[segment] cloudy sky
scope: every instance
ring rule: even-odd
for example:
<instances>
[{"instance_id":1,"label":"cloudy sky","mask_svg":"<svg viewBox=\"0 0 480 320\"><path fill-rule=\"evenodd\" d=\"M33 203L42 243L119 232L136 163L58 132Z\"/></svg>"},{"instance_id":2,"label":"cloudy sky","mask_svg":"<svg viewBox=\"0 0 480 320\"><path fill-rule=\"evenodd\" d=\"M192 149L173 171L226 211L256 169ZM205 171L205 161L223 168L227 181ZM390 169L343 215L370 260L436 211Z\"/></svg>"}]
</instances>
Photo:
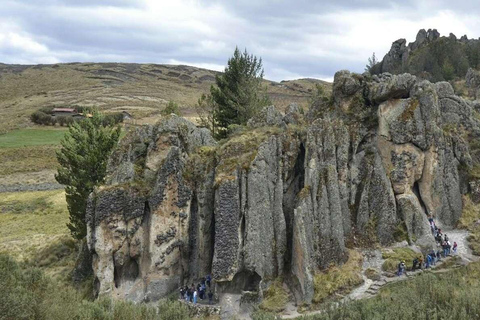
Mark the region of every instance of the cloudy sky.
<instances>
[{"instance_id":1,"label":"cloudy sky","mask_svg":"<svg viewBox=\"0 0 480 320\"><path fill-rule=\"evenodd\" d=\"M306 76L331 80L336 70L345 69L362 72L369 56L374 52L381 58L389 49L392 42L399 38L406 38L408 42L414 41L418 29L437 28L442 35L452 32L458 36L467 34L469 38L480 38L480 3L475 0L460 1L440 0L408 0L398 1L376 0L338 0L334 1L310 0L86 0L0 0L0 62L26 64L69 62L124 62L186 64L222 71L227 60L237 46L263 58L266 77L273 80L292 79Z\"/></svg>"}]
</instances>

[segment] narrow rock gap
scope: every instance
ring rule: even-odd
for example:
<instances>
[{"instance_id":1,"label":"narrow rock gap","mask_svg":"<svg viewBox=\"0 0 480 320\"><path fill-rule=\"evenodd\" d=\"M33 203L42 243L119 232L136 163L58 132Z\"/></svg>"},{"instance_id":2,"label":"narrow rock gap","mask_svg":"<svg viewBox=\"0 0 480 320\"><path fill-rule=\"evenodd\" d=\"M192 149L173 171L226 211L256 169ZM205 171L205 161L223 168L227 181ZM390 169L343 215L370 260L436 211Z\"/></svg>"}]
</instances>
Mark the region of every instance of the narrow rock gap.
<instances>
[{"instance_id":1,"label":"narrow rock gap","mask_svg":"<svg viewBox=\"0 0 480 320\"><path fill-rule=\"evenodd\" d=\"M304 188L305 174L305 148L302 142L300 145L298 154L294 166L288 186L284 189L284 193L282 206L286 227L287 250L285 254L285 263L284 268L285 272L289 272L290 270L292 258L293 234L293 230L294 210L297 205L296 198L299 192Z\"/></svg>"},{"instance_id":2,"label":"narrow rock gap","mask_svg":"<svg viewBox=\"0 0 480 320\"><path fill-rule=\"evenodd\" d=\"M197 196L195 192L192 195L190 206L190 220L188 233L189 237L188 250L188 259L190 268L189 269L189 279L195 279L198 275L198 267L199 263L198 258L198 247L197 243L198 235L198 207Z\"/></svg>"},{"instance_id":3,"label":"narrow rock gap","mask_svg":"<svg viewBox=\"0 0 480 320\"><path fill-rule=\"evenodd\" d=\"M147 248L146 252L142 256L140 263L139 274L141 276L148 274L148 269L151 263L150 237L151 215L151 211L150 206L148 201L145 201L143 218L141 227L143 230L143 242L144 248ZM144 283L145 291L147 287L146 283Z\"/></svg>"},{"instance_id":4,"label":"narrow rock gap","mask_svg":"<svg viewBox=\"0 0 480 320\"><path fill-rule=\"evenodd\" d=\"M419 185L418 181L416 182L415 182L412 190L415 195L417 198L421 206L423 212L428 216L429 214L428 210L426 206L421 197L420 192Z\"/></svg>"}]
</instances>

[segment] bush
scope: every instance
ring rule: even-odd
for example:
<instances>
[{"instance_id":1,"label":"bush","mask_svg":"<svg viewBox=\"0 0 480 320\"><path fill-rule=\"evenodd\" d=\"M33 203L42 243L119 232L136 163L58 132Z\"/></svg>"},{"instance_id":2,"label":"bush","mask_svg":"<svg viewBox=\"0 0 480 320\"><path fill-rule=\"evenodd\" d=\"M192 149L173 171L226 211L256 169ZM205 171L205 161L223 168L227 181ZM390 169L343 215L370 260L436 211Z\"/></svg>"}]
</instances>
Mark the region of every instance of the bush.
<instances>
[{"instance_id":1,"label":"bush","mask_svg":"<svg viewBox=\"0 0 480 320\"><path fill-rule=\"evenodd\" d=\"M329 296L336 292L340 291L347 292L364 282L360 274L362 265L362 255L356 251L350 250L348 262L341 266L333 266L325 272L319 273L314 276L314 296L313 300L315 303L319 303Z\"/></svg>"},{"instance_id":2,"label":"bush","mask_svg":"<svg viewBox=\"0 0 480 320\"><path fill-rule=\"evenodd\" d=\"M284 310L285 306L288 301L288 295L284 288L283 288L281 280L277 280L272 283L264 293L264 299L260 305L260 309L271 312L280 312Z\"/></svg>"},{"instance_id":3,"label":"bush","mask_svg":"<svg viewBox=\"0 0 480 320\"><path fill-rule=\"evenodd\" d=\"M57 117L56 118L57 122L60 126L64 126L65 125L67 121L67 117L65 116L59 116Z\"/></svg>"},{"instance_id":4,"label":"bush","mask_svg":"<svg viewBox=\"0 0 480 320\"><path fill-rule=\"evenodd\" d=\"M307 316L302 319L315 320L354 319L382 320L387 319L397 320L408 319L424 320L433 319L454 319L458 320L477 319L480 312L480 296L478 292L480 288L480 264L476 262L451 272L442 274L424 273L409 281L403 281L384 287L376 297L343 304L338 306L326 306L325 312L312 316Z\"/></svg>"},{"instance_id":5,"label":"bush","mask_svg":"<svg viewBox=\"0 0 480 320\"><path fill-rule=\"evenodd\" d=\"M117 124L123 122L124 118L122 113L109 113L111 114L106 114L103 116L102 125L105 126L112 126Z\"/></svg>"},{"instance_id":6,"label":"bush","mask_svg":"<svg viewBox=\"0 0 480 320\"><path fill-rule=\"evenodd\" d=\"M72 287L53 280L45 275L40 269L32 267L22 266L6 254L0 254L0 320L14 319L57 320L89 320L93 319L98 320L185 320L190 319L188 306L178 301L162 300L158 306L158 313L154 306L143 304L136 304L125 301L116 301L107 296L94 301L85 300L81 293Z\"/></svg>"},{"instance_id":7,"label":"bush","mask_svg":"<svg viewBox=\"0 0 480 320\"><path fill-rule=\"evenodd\" d=\"M158 306L159 316L158 320L187 320L191 319L189 314L189 310L186 305L179 301L171 301L164 299L159 302Z\"/></svg>"},{"instance_id":8,"label":"bush","mask_svg":"<svg viewBox=\"0 0 480 320\"><path fill-rule=\"evenodd\" d=\"M41 111L35 111L30 117L31 121L37 124L44 125L54 125L56 121L54 117Z\"/></svg>"},{"instance_id":9,"label":"bush","mask_svg":"<svg viewBox=\"0 0 480 320\"><path fill-rule=\"evenodd\" d=\"M0 254L0 319L36 319L41 317L41 304L47 284L43 275L39 269L33 268L22 270L18 264L10 257L4 254Z\"/></svg>"},{"instance_id":10,"label":"bush","mask_svg":"<svg viewBox=\"0 0 480 320\"><path fill-rule=\"evenodd\" d=\"M401 261L404 260L407 267L411 265L413 260L416 258L422 258L422 254L416 252L409 248L395 248L395 249L382 252L382 259L386 259L381 268L385 271L395 272L398 270L398 266Z\"/></svg>"},{"instance_id":11,"label":"bush","mask_svg":"<svg viewBox=\"0 0 480 320\"><path fill-rule=\"evenodd\" d=\"M161 112L162 115L165 116L172 114L181 115L180 112L179 107L177 103L173 101L169 101L167 105Z\"/></svg>"}]
</instances>

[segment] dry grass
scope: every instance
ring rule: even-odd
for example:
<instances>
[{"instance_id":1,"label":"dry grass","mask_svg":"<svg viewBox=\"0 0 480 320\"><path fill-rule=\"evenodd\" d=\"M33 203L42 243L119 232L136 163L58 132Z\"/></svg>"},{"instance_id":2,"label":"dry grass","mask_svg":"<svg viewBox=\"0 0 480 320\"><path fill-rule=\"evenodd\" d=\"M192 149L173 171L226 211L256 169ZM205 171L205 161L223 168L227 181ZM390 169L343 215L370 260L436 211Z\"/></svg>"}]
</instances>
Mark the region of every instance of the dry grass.
<instances>
[{"instance_id":1,"label":"dry grass","mask_svg":"<svg viewBox=\"0 0 480 320\"><path fill-rule=\"evenodd\" d=\"M480 218L480 205L475 205L469 196L463 196L462 201L463 199L463 208L462 215L458 222L457 227L465 229L472 230L475 224Z\"/></svg>"},{"instance_id":2,"label":"dry grass","mask_svg":"<svg viewBox=\"0 0 480 320\"><path fill-rule=\"evenodd\" d=\"M6 148L0 149L0 177L17 173L36 172L44 170L53 170L57 168L58 164L55 152L59 146L33 146L35 147L11 148Z\"/></svg>"},{"instance_id":3,"label":"dry grass","mask_svg":"<svg viewBox=\"0 0 480 320\"><path fill-rule=\"evenodd\" d=\"M469 196L463 196L463 210L462 215L458 223L457 227L466 229L470 231L469 239L469 245L472 250L473 254L480 255L480 224L477 222L480 221L480 204L474 204Z\"/></svg>"},{"instance_id":4,"label":"dry grass","mask_svg":"<svg viewBox=\"0 0 480 320\"><path fill-rule=\"evenodd\" d=\"M209 70L186 66L142 64L104 63L74 63L37 66L26 66L0 65L0 110L1 132L32 125L28 118L31 113L44 106L95 106L105 111L119 111L126 110L132 113L137 120L147 117L155 118L170 100L178 103L183 114L188 117L195 116L194 106L202 93L206 93L214 82L217 72ZM331 90L331 84L314 79L301 79L279 83L271 82L266 80L264 84L273 103L281 109L294 102L305 107L317 82L324 85L327 91Z\"/></svg>"},{"instance_id":5,"label":"dry grass","mask_svg":"<svg viewBox=\"0 0 480 320\"><path fill-rule=\"evenodd\" d=\"M69 234L69 229L65 226L68 221L68 214L63 190L56 190L52 191L21 192L7 193L2 193L0 199L0 252L6 252L20 260L26 260L32 257L35 252L43 248Z\"/></svg>"},{"instance_id":6,"label":"dry grass","mask_svg":"<svg viewBox=\"0 0 480 320\"><path fill-rule=\"evenodd\" d=\"M367 268L364 273L367 278L375 281L380 280L381 276L380 272L378 270L371 268Z\"/></svg>"},{"instance_id":7,"label":"dry grass","mask_svg":"<svg viewBox=\"0 0 480 320\"><path fill-rule=\"evenodd\" d=\"M349 254L349 260L343 265L330 267L327 271L316 274L314 278L314 297L313 299L314 303L321 303L328 297L337 292L348 293L356 286L357 286L363 282L361 275L362 263L362 255L358 252L350 249Z\"/></svg>"},{"instance_id":8,"label":"dry grass","mask_svg":"<svg viewBox=\"0 0 480 320\"><path fill-rule=\"evenodd\" d=\"M286 291L283 287L281 280L275 280L264 292L264 298L262 302L259 307L263 310L269 312L273 312L277 313L283 311L288 301L288 295Z\"/></svg>"}]
</instances>

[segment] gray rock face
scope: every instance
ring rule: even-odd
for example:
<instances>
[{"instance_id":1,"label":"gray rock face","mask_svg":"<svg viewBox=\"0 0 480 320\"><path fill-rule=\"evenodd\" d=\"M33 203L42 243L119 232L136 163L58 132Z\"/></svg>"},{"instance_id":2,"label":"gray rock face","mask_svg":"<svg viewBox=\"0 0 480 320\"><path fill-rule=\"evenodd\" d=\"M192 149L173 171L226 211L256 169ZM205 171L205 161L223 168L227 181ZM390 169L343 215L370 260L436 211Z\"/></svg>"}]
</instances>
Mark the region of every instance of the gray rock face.
<instances>
[{"instance_id":1,"label":"gray rock face","mask_svg":"<svg viewBox=\"0 0 480 320\"><path fill-rule=\"evenodd\" d=\"M139 301L157 300L177 288L182 279L195 279L210 272L212 251L211 237L213 180L213 174L208 169L197 183L197 189L194 193L184 178L185 168L189 153L203 145L212 145L216 142L205 132L182 118L170 116L155 126L142 127L129 134L112 156L109 167L109 184L98 189L91 195L87 211L88 233L88 244L93 256L93 267L99 294L109 294L118 298Z\"/></svg>"},{"instance_id":2,"label":"gray rock face","mask_svg":"<svg viewBox=\"0 0 480 320\"><path fill-rule=\"evenodd\" d=\"M283 124L283 117L281 113L273 106L268 106L263 108L259 113L248 121L247 126L250 127L255 128L263 126L279 126Z\"/></svg>"},{"instance_id":3,"label":"gray rock face","mask_svg":"<svg viewBox=\"0 0 480 320\"><path fill-rule=\"evenodd\" d=\"M401 240L416 242L427 249L433 243L427 218L433 217L447 226L455 226L462 213L462 196L470 189L478 193L478 183L469 183L467 169L480 160L471 156L469 139L480 137L479 122L475 116L473 104L454 95L452 87L446 82L432 84L408 74L371 76L341 71L336 74L332 97L308 113L306 126L297 106L291 105L284 116L272 106L263 109L249 124L249 128L218 146L207 132L180 118L171 116L154 126L138 127L130 131L110 159L107 182L90 196L88 211L88 244L93 256L93 267L99 294L110 294L118 298L139 301L156 300L183 284L189 284L210 273L214 277L218 294L238 294L243 291L257 291L261 297L262 286L278 276L284 279L299 302L311 302L314 295L314 275L332 264L342 264L348 257L348 248L376 243L385 246ZM430 30L419 34L416 45L421 46L439 35ZM397 239L396 231L406 226L407 239ZM399 41L399 48L406 51L405 42Z\"/></svg>"}]
</instances>

